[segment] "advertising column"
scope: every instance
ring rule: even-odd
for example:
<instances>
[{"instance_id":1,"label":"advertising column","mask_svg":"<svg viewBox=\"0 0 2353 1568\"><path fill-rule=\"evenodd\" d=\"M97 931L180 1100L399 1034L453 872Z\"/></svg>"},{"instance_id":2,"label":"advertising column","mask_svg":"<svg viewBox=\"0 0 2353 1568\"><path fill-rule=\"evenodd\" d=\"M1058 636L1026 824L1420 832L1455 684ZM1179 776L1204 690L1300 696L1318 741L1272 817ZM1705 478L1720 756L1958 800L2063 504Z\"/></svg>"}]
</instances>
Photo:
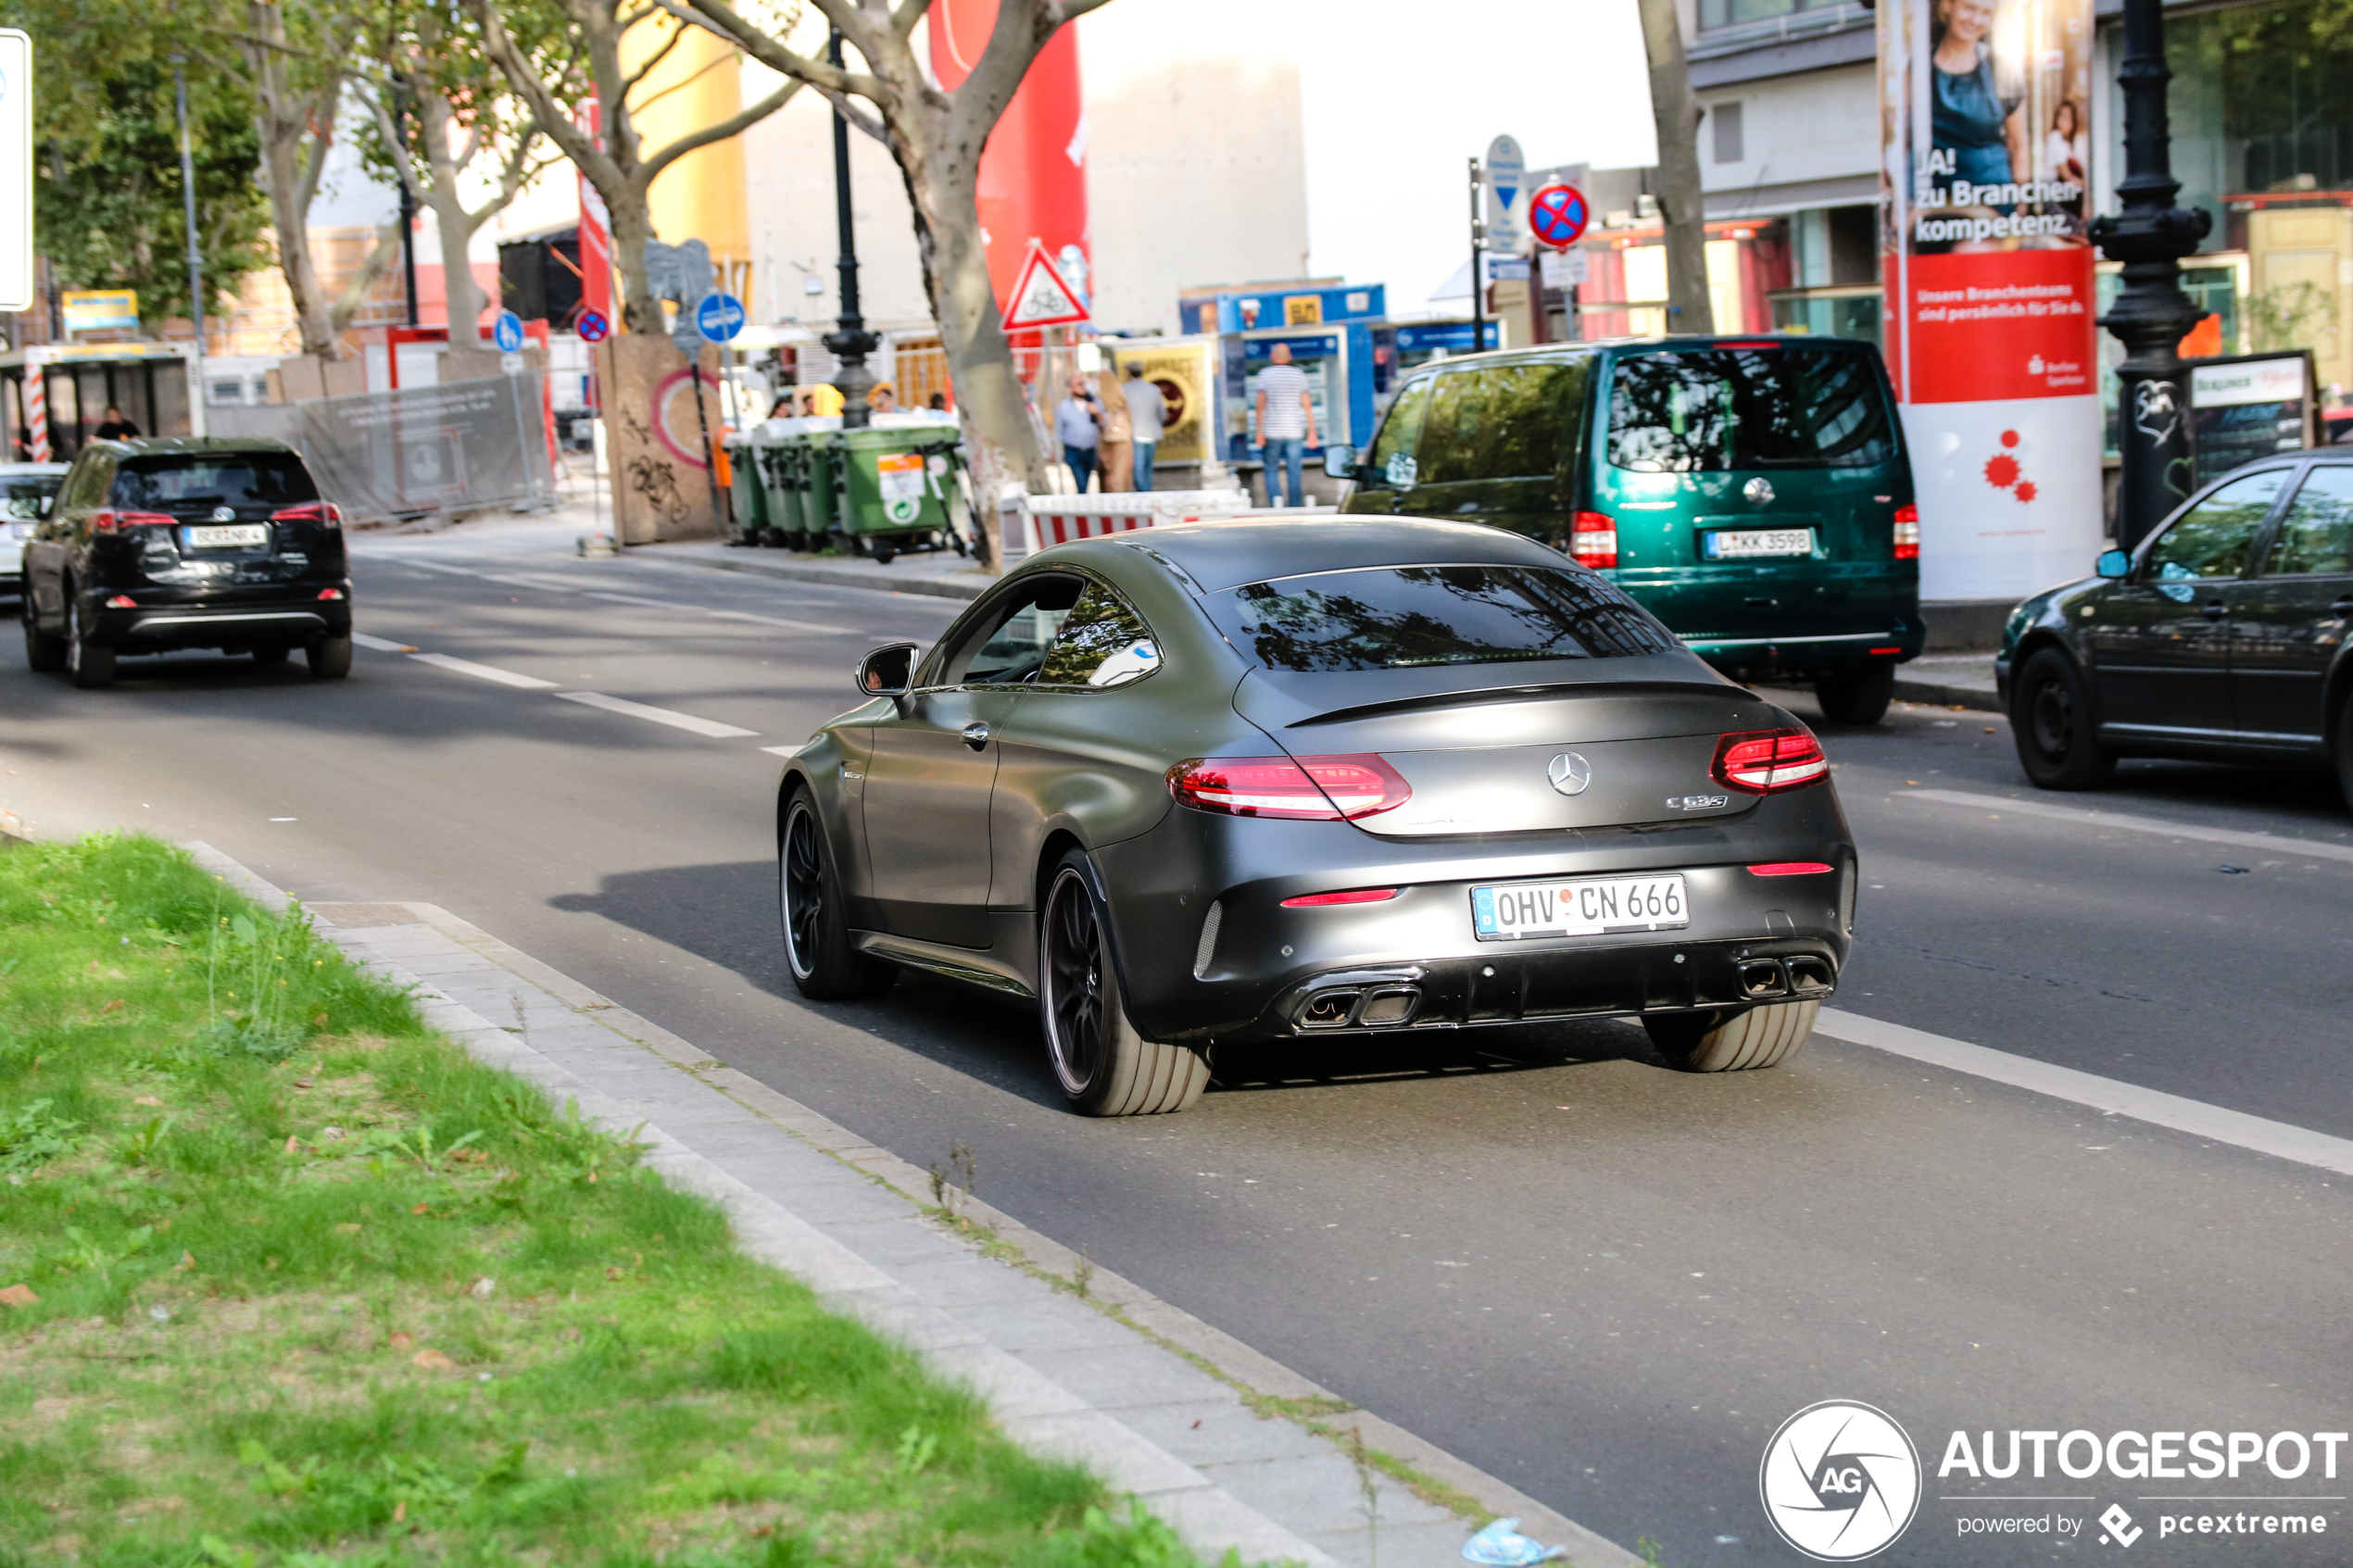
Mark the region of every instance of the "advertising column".
<instances>
[{"instance_id":1,"label":"advertising column","mask_svg":"<svg viewBox=\"0 0 2353 1568\"><path fill-rule=\"evenodd\" d=\"M1008 300L1033 243L1041 247L1084 304L1093 293L1085 160L1087 136L1076 28L1063 25L1040 51L985 144L979 167L977 202L992 285L999 301ZM931 62L941 85L952 92L978 62L995 24L998 0L939 0L927 14Z\"/></svg>"},{"instance_id":2,"label":"advertising column","mask_svg":"<svg viewBox=\"0 0 2353 1568\"><path fill-rule=\"evenodd\" d=\"M2103 541L2093 252L2086 238L2094 0L1882 0L1878 8L1883 145L1885 341L1914 463L1921 526L1921 597L1930 600L2017 598L2086 573Z\"/></svg>"}]
</instances>

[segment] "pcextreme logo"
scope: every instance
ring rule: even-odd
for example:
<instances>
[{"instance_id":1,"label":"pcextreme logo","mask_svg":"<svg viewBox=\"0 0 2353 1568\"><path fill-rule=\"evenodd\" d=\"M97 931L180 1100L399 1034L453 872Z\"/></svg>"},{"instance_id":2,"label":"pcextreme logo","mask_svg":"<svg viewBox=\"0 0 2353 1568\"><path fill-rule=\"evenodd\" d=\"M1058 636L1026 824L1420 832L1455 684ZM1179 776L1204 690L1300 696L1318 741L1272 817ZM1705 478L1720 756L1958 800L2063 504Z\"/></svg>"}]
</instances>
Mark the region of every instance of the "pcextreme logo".
<instances>
[{"instance_id":1,"label":"pcextreme logo","mask_svg":"<svg viewBox=\"0 0 2353 1568\"><path fill-rule=\"evenodd\" d=\"M1869 1558L1897 1540L1912 1522L1921 1497L1922 1469L1916 1449L1901 1426L1879 1409L1854 1401L1833 1399L1806 1407L1782 1424L1767 1446L1759 1474L1760 1494L1768 1521L1790 1546L1817 1562L1845 1562Z\"/></svg>"}]
</instances>

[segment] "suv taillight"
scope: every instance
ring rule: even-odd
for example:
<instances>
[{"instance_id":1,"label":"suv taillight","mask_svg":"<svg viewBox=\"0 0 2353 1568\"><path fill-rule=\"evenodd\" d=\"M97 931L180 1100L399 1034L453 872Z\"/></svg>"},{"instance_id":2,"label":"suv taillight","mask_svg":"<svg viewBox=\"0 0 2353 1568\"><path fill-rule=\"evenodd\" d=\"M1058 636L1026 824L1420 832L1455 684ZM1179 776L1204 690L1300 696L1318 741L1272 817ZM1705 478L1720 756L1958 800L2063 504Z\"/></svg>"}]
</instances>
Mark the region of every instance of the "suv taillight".
<instances>
[{"instance_id":1,"label":"suv taillight","mask_svg":"<svg viewBox=\"0 0 2353 1568\"><path fill-rule=\"evenodd\" d=\"M138 527L158 526L168 528L176 526L178 520L168 514L107 508L94 511L91 519L94 531L102 533L112 533Z\"/></svg>"},{"instance_id":2,"label":"suv taillight","mask_svg":"<svg viewBox=\"0 0 2353 1568\"><path fill-rule=\"evenodd\" d=\"M311 521L331 528L340 528L343 521L338 508L331 503L318 501L278 509L271 513L272 521Z\"/></svg>"},{"instance_id":3,"label":"suv taillight","mask_svg":"<svg viewBox=\"0 0 2353 1568\"><path fill-rule=\"evenodd\" d=\"M1760 796L1784 792L1820 783L1827 775L1827 760L1814 734L1802 729L1780 729L1771 731L1733 733L1722 735L1710 771L1717 783L1735 791Z\"/></svg>"},{"instance_id":4,"label":"suv taillight","mask_svg":"<svg viewBox=\"0 0 2353 1568\"><path fill-rule=\"evenodd\" d=\"M1170 793L1180 805L1218 814L1299 820L1357 820L1399 807L1411 798L1411 786L1381 757L1355 755L1191 759L1168 770Z\"/></svg>"},{"instance_id":5,"label":"suv taillight","mask_svg":"<svg viewBox=\"0 0 2353 1568\"><path fill-rule=\"evenodd\" d=\"M1575 514L1572 525L1569 552L1579 564L1593 570L1616 569L1618 558L1617 534L1614 519L1606 514L1585 511Z\"/></svg>"},{"instance_id":6,"label":"suv taillight","mask_svg":"<svg viewBox=\"0 0 2353 1568\"><path fill-rule=\"evenodd\" d=\"M1894 558L1899 560L1913 560L1919 558L1919 527L1918 508L1915 505L1907 504L1897 508L1893 518Z\"/></svg>"}]
</instances>

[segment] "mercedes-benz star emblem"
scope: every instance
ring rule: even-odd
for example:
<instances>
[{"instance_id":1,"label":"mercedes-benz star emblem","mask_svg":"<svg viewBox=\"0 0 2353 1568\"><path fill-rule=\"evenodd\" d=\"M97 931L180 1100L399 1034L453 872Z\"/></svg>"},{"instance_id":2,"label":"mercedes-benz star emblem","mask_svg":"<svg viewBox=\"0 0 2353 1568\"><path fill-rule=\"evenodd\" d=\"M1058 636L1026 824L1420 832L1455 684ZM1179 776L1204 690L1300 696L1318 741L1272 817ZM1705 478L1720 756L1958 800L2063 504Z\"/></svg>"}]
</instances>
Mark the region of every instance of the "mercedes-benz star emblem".
<instances>
[{"instance_id":1,"label":"mercedes-benz star emblem","mask_svg":"<svg viewBox=\"0 0 2353 1568\"><path fill-rule=\"evenodd\" d=\"M216 508L211 515L212 521L219 522L234 521L236 515L234 508L224 505Z\"/></svg>"},{"instance_id":2,"label":"mercedes-benz star emblem","mask_svg":"<svg viewBox=\"0 0 2353 1568\"><path fill-rule=\"evenodd\" d=\"M1742 490L1745 498L1753 504L1763 505L1770 503L1774 497L1775 490L1768 479L1758 476L1749 480Z\"/></svg>"},{"instance_id":3,"label":"mercedes-benz star emblem","mask_svg":"<svg viewBox=\"0 0 2353 1568\"><path fill-rule=\"evenodd\" d=\"M1586 759L1577 753L1568 752L1553 756L1547 767L1547 775L1554 790L1566 796L1575 796L1584 791L1591 782L1592 771Z\"/></svg>"}]
</instances>

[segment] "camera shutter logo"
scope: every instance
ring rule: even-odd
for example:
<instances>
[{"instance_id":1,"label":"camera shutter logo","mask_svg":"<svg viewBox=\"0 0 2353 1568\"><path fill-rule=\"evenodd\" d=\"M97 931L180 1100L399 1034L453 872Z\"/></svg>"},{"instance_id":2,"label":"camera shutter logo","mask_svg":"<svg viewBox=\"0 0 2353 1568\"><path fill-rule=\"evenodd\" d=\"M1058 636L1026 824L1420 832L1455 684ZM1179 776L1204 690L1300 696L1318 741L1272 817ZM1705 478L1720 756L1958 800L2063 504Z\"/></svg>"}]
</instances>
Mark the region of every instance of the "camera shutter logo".
<instances>
[{"instance_id":1,"label":"camera shutter logo","mask_svg":"<svg viewBox=\"0 0 2353 1568\"><path fill-rule=\"evenodd\" d=\"M1768 1445L1760 1469L1760 1494L1768 1521L1790 1546L1816 1562L1846 1562L1871 1557L1899 1538L1913 1520L1920 1499L1922 1476L1917 1450L1899 1424L1876 1408L1852 1401L1828 1400L1806 1408L1785 1421Z\"/></svg>"}]
</instances>

